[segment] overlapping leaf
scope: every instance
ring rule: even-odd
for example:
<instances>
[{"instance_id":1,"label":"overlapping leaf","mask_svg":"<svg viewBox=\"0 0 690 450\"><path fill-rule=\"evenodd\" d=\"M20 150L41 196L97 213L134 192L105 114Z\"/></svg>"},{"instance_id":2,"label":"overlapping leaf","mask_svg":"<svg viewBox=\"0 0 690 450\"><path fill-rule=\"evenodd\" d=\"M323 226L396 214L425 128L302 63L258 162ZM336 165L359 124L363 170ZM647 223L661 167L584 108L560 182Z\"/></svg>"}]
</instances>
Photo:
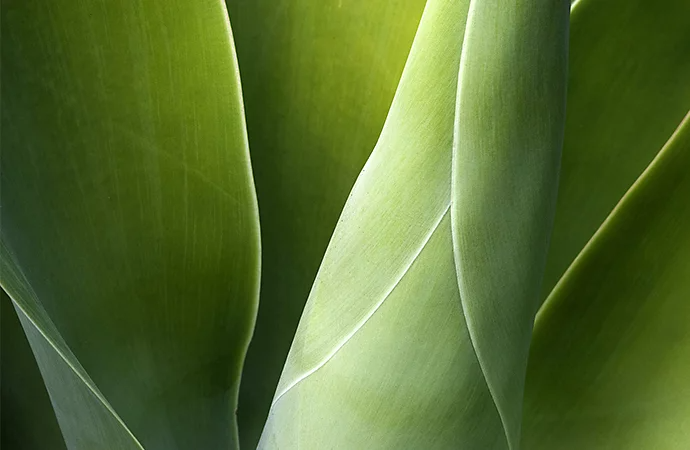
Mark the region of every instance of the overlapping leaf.
<instances>
[{"instance_id":1,"label":"overlapping leaf","mask_svg":"<svg viewBox=\"0 0 690 450\"><path fill-rule=\"evenodd\" d=\"M257 211L250 168L237 66L224 3L215 1L71 2L9 1L2 4L2 199L3 285L12 297L44 378L69 449L140 448L137 439L149 450L179 448L219 448L237 445L234 415L241 366L253 324L258 291L259 248Z\"/></svg>"},{"instance_id":2,"label":"overlapping leaf","mask_svg":"<svg viewBox=\"0 0 690 450\"><path fill-rule=\"evenodd\" d=\"M490 1L472 0L469 23L463 48L457 103L451 203L454 251L460 297L478 359L506 429L509 443L514 446L519 439L520 419L524 374L531 335L531 325L536 311L551 228L557 190L565 114L568 25L567 2L551 2L547 5L522 1L511 7L501 7Z\"/></svg>"},{"instance_id":3,"label":"overlapping leaf","mask_svg":"<svg viewBox=\"0 0 690 450\"><path fill-rule=\"evenodd\" d=\"M628 189L652 160L684 115L690 104L690 24L690 2L683 0L670 0L659 3L642 0L577 0L572 7L566 130L555 222L543 286L542 300L546 297L574 259Z\"/></svg>"},{"instance_id":4,"label":"overlapping leaf","mask_svg":"<svg viewBox=\"0 0 690 450\"><path fill-rule=\"evenodd\" d=\"M101 449L116 448L126 450L143 450L143 447L103 395L67 345L34 292L11 251L5 244L1 241L0 258L3 288L6 289L13 301L21 323L35 356L53 404L58 422L64 436L65 442L69 449Z\"/></svg>"},{"instance_id":5,"label":"overlapping leaf","mask_svg":"<svg viewBox=\"0 0 690 450\"><path fill-rule=\"evenodd\" d=\"M243 447L254 448L259 439L277 383L312 283L349 191L376 142L394 94L424 6L425 0L316 1L312 0L227 0L236 43L247 115L250 147L262 220L262 282L259 315L244 369L238 414Z\"/></svg>"},{"instance_id":6,"label":"overlapping leaf","mask_svg":"<svg viewBox=\"0 0 690 450\"><path fill-rule=\"evenodd\" d=\"M44 450L48 449L65 450L65 445L42 377L11 300L4 291L0 289L1 351L0 377L2 392L0 398L1 413L0 446L4 449Z\"/></svg>"},{"instance_id":7,"label":"overlapping leaf","mask_svg":"<svg viewBox=\"0 0 690 450\"><path fill-rule=\"evenodd\" d=\"M687 328L686 299L688 221L686 172L690 150L687 119L587 245L581 249L624 192L653 157L690 106L690 61L685 57L690 49L689 4L681 1L666 2L662 5L640 2L580 0L572 11L570 86L561 189L544 290L549 291L575 256L580 253L563 277L537 321L527 380L523 449L686 448L688 440L687 380Z\"/></svg>"},{"instance_id":8,"label":"overlapping leaf","mask_svg":"<svg viewBox=\"0 0 690 450\"><path fill-rule=\"evenodd\" d=\"M239 373L255 310L258 261L257 222L232 42L222 3L66 4L8 1L3 3L2 284L9 291L42 372L69 448L142 448L172 448L233 446L237 440L233 414ZM430 0L384 131L348 202L313 289L262 440L262 447L339 448L518 448L524 365L550 224L563 114L565 6L556 2L545 8L472 0L468 30L464 30L469 1ZM249 124L267 233L266 307L246 385L247 443L254 441L267 389L282 359L305 293L345 196L376 135L401 66L420 2L352 5L228 1L239 26L240 57L249 79ZM687 257L689 130L685 123L568 270L538 321L527 392L525 448L683 448L688 439L686 304ZM544 289L547 293L686 112L690 101L689 4L673 0L661 6L640 0L580 0L574 5L569 103L562 182Z\"/></svg>"},{"instance_id":9,"label":"overlapping leaf","mask_svg":"<svg viewBox=\"0 0 690 450\"><path fill-rule=\"evenodd\" d=\"M443 448L460 445L470 448L515 448L519 436L521 384L540 274L546 250L548 228L560 150L565 94L567 2L555 3L544 9L526 3L503 9L497 2L473 1L466 35L464 25L470 2L429 1L382 135L352 192L318 274L280 382L260 448L330 448ZM488 237L476 229L494 220L495 207L481 210L474 223L467 223L466 212L450 207L464 195L458 206L472 210L473 195L497 199L506 206L501 224ZM525 272L507 271L497 260L485 262L483 255L519 254L526 242L537 247L522 255ZM523 203L510 205L511 190L518 180L527 180ZM482 316L500 310L494 336L488 336ZM501 347L522 357L499 362L492 352ZM508 294L492 282L503 275L517 290ZM457 121L454 177L451 184L453 129ZM501 158L522 161L512 171L503 170ZM503 99L504 112L491 114L488 106ZM471 170L492 174L488 179L467 176ZM537 129L527 137L520 126ZM483 265L479 278L471 269ZM533 94L540 100L523 104ZM507 369L516 379L497 372ZM482 129L492 131L485 140Z\"/></svg>"},{"instance_id":10,"label":"overlapping leaf","mask_svg":"<svg viewBox=\"0 0 690 450\"><path fill-rule=\"evenodd\" d=\"M690 112L683 123L646 171L628 192L555 288L536 322L527 380L523 449L531 449L685 449L690 441L690 364L690 305L688 301L690 271Z\"/></svg>"}]
</instances>

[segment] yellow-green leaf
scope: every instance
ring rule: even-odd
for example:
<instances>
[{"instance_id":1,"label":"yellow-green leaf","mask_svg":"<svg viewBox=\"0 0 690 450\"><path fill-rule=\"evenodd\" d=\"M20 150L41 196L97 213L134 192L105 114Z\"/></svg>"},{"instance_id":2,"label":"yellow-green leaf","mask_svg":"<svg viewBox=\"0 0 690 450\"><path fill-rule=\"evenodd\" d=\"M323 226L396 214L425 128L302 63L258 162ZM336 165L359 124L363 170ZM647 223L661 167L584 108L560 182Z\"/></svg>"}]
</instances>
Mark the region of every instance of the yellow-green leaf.
<instances>
[{"instance_id":1,"label":"yellow-green leaf","mask_svg":"<svg viewBox=\"0 0 690 450\"><path fill-rule=\"evenodd\" d=\"M301 313L339 215L355 180L376 142L389 108L426 0L368 0L364 1L332 0L227 0L236 43L246 108L250 146L262 221L262 284L258 318L243 374L238 413L242 445L252 449L256 446Z\"/></svg>"},{"instance_id":2,"label":"yellow-green leaf","mask_svg":"<svg viewBox=\"0 0 690 450\"><path fill-rule=\"evenodd\" d=\"M462 1L434 0L428 3L408 61L379 141L351 193L314 284L287 361L259 448L450 448L517 448L521 390L532 315L536 308L540 271L545 255L564 121L567 2L556 2L542 9L527 1L507 6L487 0ZM511 235L477 236L458 210L450 208L462 195L485 194L490 198L510 198L513 183L481 182L462 173L472 168L502 175L508 180L527 179L526 203L539 206L529 210L509 207L502 225ZM496 254L514 254L516 242L532 242L538 247L523 254L521 263L529 269L504 274L519 290L509 295L492 282L505 269L494 261L487 264L485 278L473 278L460 264L477 262L477 249L483 247ZM493 351L507 342L500 335L505 323L497 322L494 336L487 336L477 315L490 314L503 307L519 314L517 325L508 327L510 341L510 350L522 350L521 357L504 362L516 379L498 375ZM504 98L505 111L488 116L480 107ZM451 183L454 131L457 127L456 160L469 166L454 170L456 179ZM524 161L510 173L501 170L504 156ZM462 295L490 297L484 309ZM542 97L524 107L519 103L529 91ZM530 128L538 123L534 139L520 132L520 124ZM481 211L476 223L492 221L492 209ZM485 127L495 132L488 140L476 139ZM454 252L453 233L475 241L458 243ZM499 50L514 47L514 56ZM470 208L468 199L462 199L460 206ZM472 11L465 31L468 8ZM535 237L534 230L547 232Z\"/></svg>"}]
</instances>

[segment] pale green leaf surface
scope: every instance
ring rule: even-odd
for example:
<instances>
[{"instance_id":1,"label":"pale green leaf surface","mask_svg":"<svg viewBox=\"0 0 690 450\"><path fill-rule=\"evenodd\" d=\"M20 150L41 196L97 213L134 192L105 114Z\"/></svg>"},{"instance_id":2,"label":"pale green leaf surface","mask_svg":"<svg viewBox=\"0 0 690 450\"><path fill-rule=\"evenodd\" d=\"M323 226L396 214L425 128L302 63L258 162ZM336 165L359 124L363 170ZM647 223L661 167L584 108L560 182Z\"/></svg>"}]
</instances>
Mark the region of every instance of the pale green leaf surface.
<instances>
[{"instance_id":1,"label":"pale green leaf surface","mask_svg":"<svg viewBox=\"0 0 690 450\"><path fill-rule=\"evenodd\" d=\"M339 364L369 380L373 388L353 390L348 384L330 382L325 388L319 390L320 370L328 370L329 361L342 361L338 353L353 347L348 342L355 336L359 342L365 339L365 324L377 315L377 311L401 282L449 210L451 153L457 78L468 2L435 0L428 2L397 92L380 138L355 185L328 248L299 325L260 444L260 448L285 448L297 442L305 448L327 448L337 443L334 427L342 417L357 417L358 421L345 423L339 434L373 444L371 432L377 432L385 449L386 441L404 446L406 442L394 442L404 421L393 421L394 428L371 428L379 418L400 414L400 408L395 408L408 394L393 388L404 382L409 370L390 371L388 365L377 364L364 371L358 360L351 357ZM392 349L375 345L377 332L349 352L356 356L372 347L369 359L381 360ZM354 410L340 404L337 415L327 401L336 394L365 405ZM432 383L438 389L454 387L458 374L447 370ZM501 425L495 410L486 408L481 420ZM450 285L442 290L452 292L456 285L454 272L446 271L450 276L440 282ZM448 235L447 262L452 262L449 219L443 228ZM487 398L488 392L482 378L469 381L480 385L476 389ZM403 317L419 314L418 304L411 303ZM447 419L462 427L464 415L448 415ZM329 429L332 434L309 435L302 430ZM431 381L410 377L405 381L423 386ZM385 386L401 399L377 393ZM461 321L445 325L462 333ZM433 425L436 431L447 427L444 420ZM464 343L448 341L452 352ZM368 434L355 424L367 424ZM400 301L412 300L402 291ZM472 348L465 339L465 354ZM423 430L431 426L422 419ZM429 349L437 341L428 339ZM298 407L310 403L315 407Z\"/></svg>"},{"instance_id":2,"label":"pale green leaf surface","mask_svg":"<svg viewBox=\"0 0 690 450\"><path fill-rule=\"evenodd\" d=\"M572 8L569 60L569 79L565 139L555 220L542 291L544 300L568 267L628 189L651 161L690 107L690 3L686 0L669 0L658 2L643 0L578 0Z\"/></svg>"},{"instance_id":3,"label":"pale green leaf surface","mask_svg":"<svg viewBox=\"0 0 690 450\"><path fill-rule=\"evenodd\" d=\"M426 0L227 0L237 49L247 115L247 125L262 222L262 284L258 318L243 373L238 414L242 444L248 448L256 446L303 308L339 215L355 180L376 142L392 100Z\"/></svg>"},{"instance_id":4,"label":"pale green leaf surface","mask_svg":"<svg viewBox=\"0 0 690 450\"><path fill-rule=\"evenodd\" d=\"M499 6L500 2L472 0L460 67L453 162L453 189L451 209L458 286L468 328L489 386L503 420L509 442L514 446L519 440L523 387L533 319L536 312L555 205L565 117L569 4L565 1L535 2L524 1Z\"/></svg>"},{"instance_id":5,"label":"pale green leaf surface","mask_svg":"<svg viewBox=\"0 0 690 450\"><path fill-rule=\"evenodd\" d=\"M400 84L379 141L353 189L318 274L292 346L261 441L260 448L450 448L507 448L515 445L520 418L509 418L510 431L505 429L466 324L455 267L450 221L452 148L458 76L468 2L438 0L428 3ZM567 4L536 10L523 3L509 17L490 14L498 5L490 2L480 7L474 27L481 28L486 22L518 32L548 49L545 58L519 66L526 80L545 70L561 74L560 90L534 113L543 114L556 131L564 126L562 122ZM554 180L560 146L558 131L532 150L526 141L515 145L515 152L539 152L548 147L551 153L544 165L525 166L524 171L552 171L551 176L539 173L538 179ZM553 23L543 32L528 32L528 27L515 27L518 16L528 23ZM539 210L526 214L538 225L548 222L548 211ZM508 134L513 130L500 121L521 119L496 116L495 126ZM519 412L519 405L501 406L501 413ZM525 307L535 311L536 290ZM554 43L537 42L547 36L561 38ZM547 205L553 192L547 189L541 192ZM529 252L525 264L539 268ZM512 39L511 33L500 33L494 39ZM507 301L525 303L527 294ZM513 61L494 59L491 64L508 64ZM538 286L538 278L523 282Z\"/></svg>"},{"instance_id":6,"label":"pale green leaf surface","mask_svg":"<svg viewBox=\"0 0 690 450\"><path fill-rule=\"evenodd\" d=\"M37 308L45 312L46 321L24 323L38 360L55 368L58 379L46 380L60 423L74 416L66 412L80 383L41 339L50 323L100 392L147 449L226 448L236 445L235 407L241 367L256 313L259 270L258 214L252 182L237 65L225 5L219 1L80 2L71 0L58 3L8 0L2 3L2 241L12 248ZM97 429L73 426L67 439L72 448L92 448L88 436L100 435ZM81 414L89 415L92 407L87 395ZM93 420L113 421L111 417L93 413Z\"/></svg>"},{"instance_id":7,"label":"pale green leaf surface","mask_svg":"<svg viewBox=\"0 0 690 450\"><path fill-rule=\"evenodd\" d=\"M0 336L1 344L0 381L1 385L0 408L0 447L5 450L62 450L66 448L44 383L32 351L16 313L11 300L4 291L0 288Z\"/></svg>"},{"instance_id":8,"label":"pale green leaf surface","mask_svg":"<svg viewBox=\"0 0 690 450\"><path fill-rule=\"evenodd\" d=\"M556 287L538 316L531 350L524 406L523 449L585 449L676 450L687 449L690 444L690 304L690 201L690 112L683 124L621 201Z\"/></svg>"},{"instance_id":9,"label":"pale green leaf surface","mask_svg":"<svg viewBox=\"0 0 690 450\"><path fill-rule=\"evenodd\" d=\"M404 276L372 315L338 350L325 364L282 396L273 407L259 448L300 449L338 448L343 449L443 449L458 448L507 449L501 422L479 366L466 328L455 281L450 220L450 215L447 211Z\"/></svg>"}]
</instances>

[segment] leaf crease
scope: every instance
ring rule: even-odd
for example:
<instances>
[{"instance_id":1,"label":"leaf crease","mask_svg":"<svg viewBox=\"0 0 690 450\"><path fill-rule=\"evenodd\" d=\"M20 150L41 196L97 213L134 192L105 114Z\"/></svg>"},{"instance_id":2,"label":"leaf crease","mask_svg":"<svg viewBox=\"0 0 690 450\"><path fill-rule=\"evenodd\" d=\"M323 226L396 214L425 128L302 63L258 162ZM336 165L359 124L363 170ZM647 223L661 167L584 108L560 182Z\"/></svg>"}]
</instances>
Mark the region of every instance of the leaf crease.
<instances>
[{"instance_id":1,"label":"leaf crease","mask_svg":"<svg viewBox=\"0 0 690 450\"><path fill-rule=\"evenodd\" d=\"M303 381L323 367L339 352L374 315L388 298L409 271L441 224L443 220L449 212L450 208L450 202L435 223L423 241L419 249L414 255L393 284L386 292L380 301L376 303L372 309L355 327L352 332L345 336L325 358L313 368L309 370L297 378L292 382L281 392L277 394L271 406L272 409L284 395Z\"/></svg>"}]
</instances>

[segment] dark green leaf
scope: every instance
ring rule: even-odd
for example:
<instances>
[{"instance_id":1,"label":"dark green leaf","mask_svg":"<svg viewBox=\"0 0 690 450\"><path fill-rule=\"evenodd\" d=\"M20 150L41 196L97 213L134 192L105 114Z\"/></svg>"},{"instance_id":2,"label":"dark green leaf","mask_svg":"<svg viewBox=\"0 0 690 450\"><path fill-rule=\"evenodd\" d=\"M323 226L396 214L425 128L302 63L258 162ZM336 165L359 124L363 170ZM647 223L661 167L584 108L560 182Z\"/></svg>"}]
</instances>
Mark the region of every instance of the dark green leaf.
<instances>
[{"instance_id":1,"label":"dark green leaf","mask_svg":"<svg viewBox=\"0 0 690 450\"><path fill-rule=\"evenodd\" d=\"M542 300L546 297L568 267L634 181L651 161L680 121L690 105L690 2L683 0L652 2L644 0L577 0L572 8L566 130L555 222L543 287Z\"/></svg>"},{"instance_id":2,"label":"dark green leaf","mask_svg":"<svg viewBox=\"0 0 690 450\"><path fill-rule=\"evenodd\" d=\"M138 447L114 412L147 449L225 448L236 445L235 406L242 362L247 348L257 306L259 267L258 215L251 174L238 72L225 5L215 0L189 1L105 2L9 0L2 3L2 241L15 255L2 263L23 275L11 282L3 271L1 282L23 313L21 318L56 408L56 414L69 449L104 450Z\"/></svg>"},{"instance_id":3,"label":"dark green leaf","mask_svg":"<svg viewBox=\"0 0 690 450\"><path fill-rule=\"evenodd\" d=\"M2 391L0 401L1 420L0 433L0 447L5 450L65 450L65 445L53 409L35 359L13 306L12 302L4 291L0 289L1 345L1 385Z\"/></svg>"},{"instance_id":4,"label":"dark green leaf","mask_svg":"<svg viewBox=\"0 0 690 450\"><path fill-rule=\"evenodd\" d=\"M689 112L683 124L625 196L566 273L545 304L536 322L527 380L523 449L616 449L645 450L650 449L679 450L688 448L690 441L690 307L690 201L690 116Z\"/></svg>"}]
</instances>

